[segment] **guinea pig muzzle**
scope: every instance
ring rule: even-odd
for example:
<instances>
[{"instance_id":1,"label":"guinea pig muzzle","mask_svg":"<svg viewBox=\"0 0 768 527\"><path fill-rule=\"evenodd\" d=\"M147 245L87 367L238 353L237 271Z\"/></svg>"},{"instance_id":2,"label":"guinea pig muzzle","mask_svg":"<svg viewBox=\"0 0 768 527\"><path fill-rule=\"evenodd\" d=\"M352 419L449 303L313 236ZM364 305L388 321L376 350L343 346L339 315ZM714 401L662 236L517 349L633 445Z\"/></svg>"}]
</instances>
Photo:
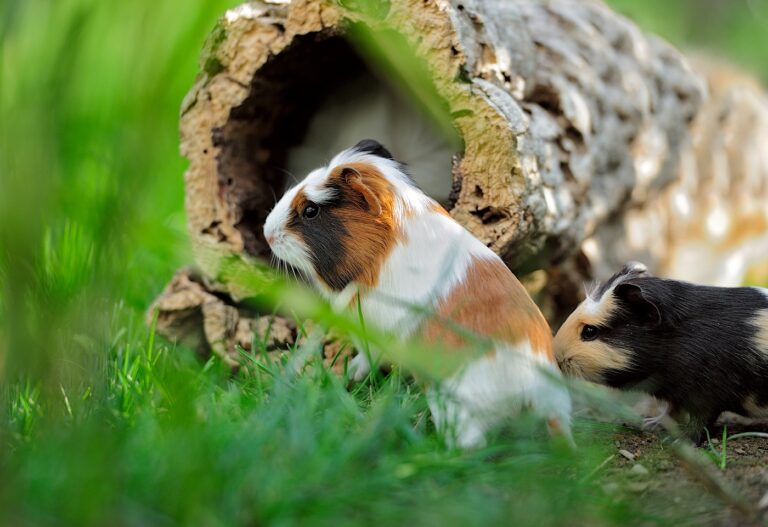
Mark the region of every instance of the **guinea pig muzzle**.
<instances>
[{"instance_id":1,"label":"guinea pig muzzle","mask_svg":"<svg viewBox=\"0 0 768 527\"><path fill-rule=\"evenodd\" d=\"M566 373L571 371L571 366L572 360L571 358L567 358L557 357L557 362L558 366L562 372Z\"/></svg>"},{"instance_id":2,"label":"guinea pig muzzle","mask_svg":"<svg viewBox=\"0 0 768 527\"><path fill-rule=\"evenodd\" d=\"M577 377L586 379L587 378L580 364L573 356L565 357L558 356L556 360L560 370L564 374L570 377Z\"/></svg>"}]
</instances>

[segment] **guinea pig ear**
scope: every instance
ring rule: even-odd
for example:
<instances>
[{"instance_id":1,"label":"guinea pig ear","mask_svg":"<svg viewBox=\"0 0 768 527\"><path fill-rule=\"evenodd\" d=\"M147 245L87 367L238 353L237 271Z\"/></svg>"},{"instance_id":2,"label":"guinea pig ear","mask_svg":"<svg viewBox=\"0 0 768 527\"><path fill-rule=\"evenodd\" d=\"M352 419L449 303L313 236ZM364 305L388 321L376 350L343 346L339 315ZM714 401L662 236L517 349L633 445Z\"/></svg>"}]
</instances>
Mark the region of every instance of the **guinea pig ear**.
<instances>
[{"instance_id":1,"label":"guinea pig ear","mask_svg":"<svg viewBox=\"0 0 768 527\"><path fill-rule=\"evenodd\" d=\"M347 184L351 188L362 195L367 204L369 212L374 215L377 216L381 215L382 211L381 203L371 188L367 185L365 183L361 175L356 169L349 167L342 168L342 175Z\"/></svg>"},{"instance_id":2,"label":"guinea pig ear","mask_svg":"<svg viewBox=\"0 0 768 527\"><path fill-rule=\"evenodd\" d=\"M353 148L362 153L366 153L378 156L387 159L393 159L392 155L387 148L377 141L372 139L364 139L357 143Z\"/></svg>"},{"instance_id":3,"label":"guinea pig ear","mask_svg":"<svg viewBox=\"0 0 768 527\"><path fill-rule=\"evenodd\" d=\"M658 326L661 322L661 313L659 307L650 299L644 293L639 285L629 282L625 282L616 286L614 290L614 296L628 309L645 325L652 327Z\"/></svg>"}]
</instances>

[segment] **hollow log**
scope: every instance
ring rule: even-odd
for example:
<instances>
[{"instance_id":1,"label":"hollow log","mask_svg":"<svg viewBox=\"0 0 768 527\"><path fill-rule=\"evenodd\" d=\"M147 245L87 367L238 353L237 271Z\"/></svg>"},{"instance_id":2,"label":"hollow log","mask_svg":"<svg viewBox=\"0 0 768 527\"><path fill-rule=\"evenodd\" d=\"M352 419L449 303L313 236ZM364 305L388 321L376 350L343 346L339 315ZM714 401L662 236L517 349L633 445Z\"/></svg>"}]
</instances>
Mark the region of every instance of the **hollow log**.
<instances>
[{"instance_id":1,"label":"hollow log","mask_svg":"<svg viewBox=\"0 0 768 527\"><path fill-rule=\"evenodd\" d=\"M654 269L671 269L678 241L705 242L692 214L683 228L673 214L682 187L692 200L711 193L733 210L739 210L736 195L706 166L707 149L719 136L720 118L765 132L764 95L755 92L751 104L734 95L730 103L722 102L731 85L718 91L714 101L706 97L706 80L671 46L645 33L598 1L413 0L367 1L279 0L247 3L227 12L211 34L201 56L201 74L181 107L181 151L191 161L185 176L188 226L201 274L213 282L220 277L220 261L229 254L258 259L269 254L260 228L275 200L291 182L291 171L299 178L338 151L365 137L377 138L408 165L420 186L447 206L452 216L502 257L520 276L539 269L526 281L554 323L579 300L582 280L604 275L622 259L643 259ZM768 218L766 175L747 168L742 191L767 198L753 209L753 217ZM234 284L218 283L215 301L234 306L244 294ZM177 326L179 311L161 309L160 331ZM231 353L233 339L205 340L219 354ZM729 139L722 156L736 164L742 146ZM173 305L173 295L181 290L172 283L157 304ZM403 53L411 54L410 71L397 63ZM237 321L228 320L224 333L236 333ZM408 72L415 72L416 86L409 86ZM753 228L742 241L748 245L756 232Z\"/></svg>"},{"instance_id":2,"label":"hollow log","mask_svg":"<svg viewBox=\"0 0 768 527\"><path fill-rule=\"evenodd\" d=\"M391 1L385 13L358 11L329 2L301 0L287 3L248 3L227 13L218 26L203 57L204 74L188 97L181 120L182 152L191 162L186 175L188 224L193 241L217 253L269 254L260 229L276 195L284 191L289 148L301 143L308 124L330 93L372 72L344 37L352 24L361 23L377 33L403 38L427 69L435 89L463 143L452 172L443 175L455 183L450 213L515 268L538 256L538 267L573 250L605 218L671 180L681 147L688 141L687 126L695 116L702 98L702 83L673 48L645 34L598 2L435 2ZM216 276L215 259L200 262L208 274Z\"/></svg>"}]
</instances>

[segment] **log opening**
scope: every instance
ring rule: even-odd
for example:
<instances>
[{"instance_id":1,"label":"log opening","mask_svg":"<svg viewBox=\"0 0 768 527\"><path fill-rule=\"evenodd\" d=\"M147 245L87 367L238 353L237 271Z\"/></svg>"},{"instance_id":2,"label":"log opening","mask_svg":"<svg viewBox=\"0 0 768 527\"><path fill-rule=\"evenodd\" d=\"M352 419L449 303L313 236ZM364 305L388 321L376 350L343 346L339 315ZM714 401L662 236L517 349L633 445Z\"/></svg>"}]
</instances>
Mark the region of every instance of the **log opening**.
<instances>
[{"instance_id":1,"label":"log opening","mask_svg":"<svg viewBox=\"0 0 768 527\"><path fill-rule=\"evenodd\" d=\"M296 37L280 54L274 55L260 68L250 83L248 95L242 103L232 109L225 124L212 130L212 140L219 153L216 159L219 195L232 209L238 220L234 225L241 235L245 252L254 256L265 256L270 253L262 234L262 226L270 209L287 188L342 149L368 137L381 141L401 160L412 167L416 179L424 190L446 205L452 185L451 164L455 143L443 137L418 107L397 87L381 79L347 40L336 31L325 30ZM217 230L219 223L207 227L209 233L223 241L224 233Z\"/></svg>"}]
</instances>

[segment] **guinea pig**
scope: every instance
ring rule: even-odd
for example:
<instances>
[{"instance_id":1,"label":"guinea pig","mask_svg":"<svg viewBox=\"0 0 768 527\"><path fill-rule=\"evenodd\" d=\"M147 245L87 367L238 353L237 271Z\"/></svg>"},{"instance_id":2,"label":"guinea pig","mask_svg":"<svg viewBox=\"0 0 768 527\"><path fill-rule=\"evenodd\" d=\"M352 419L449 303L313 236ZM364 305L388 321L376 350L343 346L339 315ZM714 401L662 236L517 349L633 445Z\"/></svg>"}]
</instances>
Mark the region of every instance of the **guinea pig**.
<instances>
[{"instance_id":1,"label":"guinea pig","mask_svg":"<svg viewBox=\"0 0 768 527\"><path fill-rule=\"evenodd\" d=\"M552 335L546 320L515 276L494 252L457 223L439 204L422 192L388 150L374 140L365 140L335 156L326 166L316 169L283 196L265 220L264 235L275 256L300 271L336 306L360 308L366 323L404 338L418 336L448 351L466 345L467 330L493 341L493 351L468 361L461 370L427 391L429 405L436 427L445 434L448 443L467 448L485 445L487 433L505 418L526 408L546 422L552 432L570 438L570 397L559 376L552 349ZM348 372L353 380L359 381L371 370L367 355L360 353L349 363Z\"/></svg>"},{"instance_id":2,"label":"guinea pig","mask_svg":"<svg viewBox=\"0 0 768 527\"><path fill-rule=\"evenodd\" d=\"M554 339L555 355L564 373L620 389L632 389L648 393L668 403L670 416L676 419L694 440L700 440L703 427L710 427L724 410L750 417L768 417L768 290L752 287L723 288L705 286L650 276L643 264L630 263L591 293L564 322Z\"/></svg>"}]
</instances>

